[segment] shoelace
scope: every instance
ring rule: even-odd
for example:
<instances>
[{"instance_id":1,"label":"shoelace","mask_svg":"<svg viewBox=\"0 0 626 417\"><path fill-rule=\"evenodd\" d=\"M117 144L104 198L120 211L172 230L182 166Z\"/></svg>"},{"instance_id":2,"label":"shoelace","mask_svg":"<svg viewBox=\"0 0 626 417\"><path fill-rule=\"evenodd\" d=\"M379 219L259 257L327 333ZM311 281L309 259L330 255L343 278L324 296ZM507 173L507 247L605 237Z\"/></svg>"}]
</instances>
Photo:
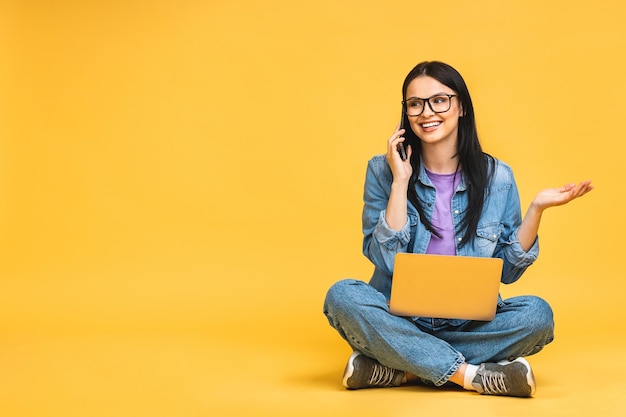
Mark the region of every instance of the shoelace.
<instances>
[{"instance_id":1,"label":"shoelace","mask_svg":"<svg viewBox=\"0 0 626 417\"><path fill-rule=\"evenodd\" d=\"M384 386L388 386L392 384L395 374L395 370L392 368L377 364L374 364L372 375L367 383L371 385Z\"/></svg>"},{"instance_id":2,"label":"shoelace","mask_svg":"<svg viewBox=\"0 0 626 417\"><path fill-rule=\"evenodd\" d=\"M501 372L496 372L485 370L483 374L481 371L481 379L483 387L485 393L493 395L496 394L504 394L508 392L504 379L504 374Z\"/></svg>"}]
</instances>

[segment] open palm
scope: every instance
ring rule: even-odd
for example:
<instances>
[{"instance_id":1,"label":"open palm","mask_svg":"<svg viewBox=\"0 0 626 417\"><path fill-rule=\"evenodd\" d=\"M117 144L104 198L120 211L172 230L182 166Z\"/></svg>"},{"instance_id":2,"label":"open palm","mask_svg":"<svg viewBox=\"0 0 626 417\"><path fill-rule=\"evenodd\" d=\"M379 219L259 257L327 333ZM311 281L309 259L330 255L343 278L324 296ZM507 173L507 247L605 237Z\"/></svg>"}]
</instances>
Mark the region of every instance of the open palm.
<instances>
[{"instance_id":1,"label":"open palm","mask_svg":"<svg viewBox=\"0 0 626 417\"><path fill-rule=\"evenodd\" d=\"M563 187L545 189L539 192L535 197L533 201L534 205L541 209L545 209L550 207L564 205L575 199L584 195L594 188L591 184L590 180L580 182L578 185L573 183L564 185Z\"/></svg>"}]
</instances>

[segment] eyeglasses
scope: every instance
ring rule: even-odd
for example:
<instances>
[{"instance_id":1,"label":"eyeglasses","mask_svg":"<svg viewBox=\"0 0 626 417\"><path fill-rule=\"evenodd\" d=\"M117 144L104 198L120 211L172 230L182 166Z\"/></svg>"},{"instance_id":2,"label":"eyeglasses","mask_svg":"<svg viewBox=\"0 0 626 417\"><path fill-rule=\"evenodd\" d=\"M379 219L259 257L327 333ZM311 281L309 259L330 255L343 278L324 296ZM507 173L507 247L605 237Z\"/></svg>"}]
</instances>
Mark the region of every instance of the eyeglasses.
<instances>
[{"instance_id":1,"label":"eyeglasses","mask_svg":"<svg viewBox=\"0 0 626 417\"><path fill-rule=\"evenodd\" d=\"M426 102L434 113L444 113L451 109L451 98L457 96L453 94L440 94L427 98L412 98L408 100L402 101L402 103L405 107L408 116L418 116L422 114L426 106Z\"/></svg>"}]
</instances>

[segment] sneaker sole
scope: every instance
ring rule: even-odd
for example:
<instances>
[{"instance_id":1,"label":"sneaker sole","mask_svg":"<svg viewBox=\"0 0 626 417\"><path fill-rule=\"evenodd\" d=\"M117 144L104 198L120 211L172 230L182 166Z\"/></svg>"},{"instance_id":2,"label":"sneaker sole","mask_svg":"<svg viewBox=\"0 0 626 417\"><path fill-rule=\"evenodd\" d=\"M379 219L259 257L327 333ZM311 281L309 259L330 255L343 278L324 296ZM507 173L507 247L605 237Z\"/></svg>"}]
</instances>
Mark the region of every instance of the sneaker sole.
<instances>
[{"instance_id":1,"label":"sneaker sole","mask_svg":"<svg viewBox=\"0 0 626 417\"><path fill-rule=\"evenodd\" d=\"M353 365L355 358L363 354L357 351L354 351L348 360L346 367L344 371L342 383L344 387L350 389L350 388L347 381L352 375L354 371L354 365Z\"/></svg>"},{"instance_id":2,"label":"sneaker sole","mask_svg":"<svg viewBox=\"0 0 626 417\"><path fill-rule=\"evenodd\" d=\"M533 372L531 367L527 360L522 357L519 357L511 361L504 360L496 363L503 365L510 364L514 362L522 363L526 367L528 371L526 376L528 385L531 387L531 391L530 396L534 396L536 389L536 385Z\"/></svg>"}]
</instances>

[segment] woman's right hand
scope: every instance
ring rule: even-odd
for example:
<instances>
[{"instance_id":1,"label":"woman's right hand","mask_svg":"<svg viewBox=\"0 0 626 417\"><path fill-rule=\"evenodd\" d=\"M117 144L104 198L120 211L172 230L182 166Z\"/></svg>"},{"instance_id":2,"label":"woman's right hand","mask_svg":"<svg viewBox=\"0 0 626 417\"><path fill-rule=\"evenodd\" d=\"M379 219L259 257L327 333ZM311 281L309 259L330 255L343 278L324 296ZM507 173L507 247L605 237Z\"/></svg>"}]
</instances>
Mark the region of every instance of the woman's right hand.
<instances>
[{"instance_id":1,"label":"woman's right hand","mask_svg":"<svg viewBox=\"0 0 626 417\"><path fill-rule=\"evenodd\" d=\"M400 123L394 133L388 140L386 158L391 169L393 177L390 194L386 209L385 219L390 229L397 231L403 230L407 223L407 194L408 186L412 173L412 167L410 161L412 150L410 146L405 147L407 156L406 160L402 160L397 149L398 144L404 142L405 138L401 135L405 134L405 129L400 129Z\"/></svg>"},{"instance_id":2,"label":"woman's right hand","mask_svg":"<svg viewBox=\"0 0 626 417\"><path fill-rule=\"evenodd\" d=\"M388 140L386 158L392 171L394 182L403 182L408 183L412 173L412 167L410 161L412 153L411 145L405 145L405 148L407 156L406 160L402 160L398 151L398 143L405 143L405 139L402 135L405 133L405 129L401 129L399 123L394 133Z\"/></svg>"}]
</instances>

